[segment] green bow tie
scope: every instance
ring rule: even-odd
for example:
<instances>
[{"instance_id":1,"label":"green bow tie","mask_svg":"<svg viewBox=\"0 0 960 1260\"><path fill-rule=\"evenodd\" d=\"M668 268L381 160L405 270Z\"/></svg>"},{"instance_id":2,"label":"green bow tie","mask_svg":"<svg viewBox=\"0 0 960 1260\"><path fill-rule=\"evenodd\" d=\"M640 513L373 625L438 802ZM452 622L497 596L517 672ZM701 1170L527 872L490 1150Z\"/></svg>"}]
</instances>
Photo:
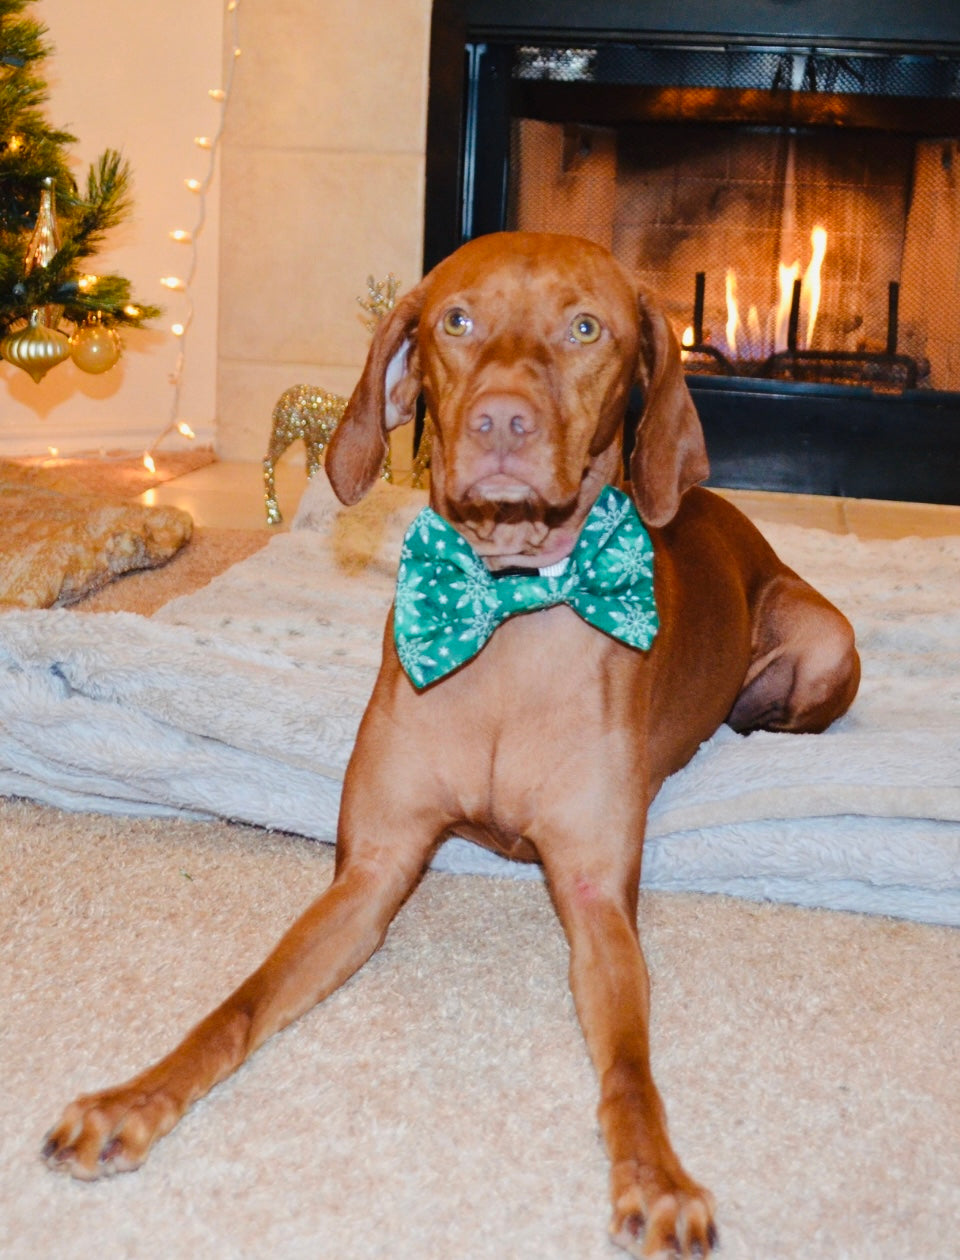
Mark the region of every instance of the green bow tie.
<instances>
[{"instance_id":1,"label":"green bow tie","mask_svg":"<svg viewBox=\"0 0 960 1260\"><path fill-rule=\"evenodd\" d=\"M659 627L653 590L653 552L650 539L629 497L607 485L591 508L574 549L566 561L542 571L493 575L463 537L431 508L422 509L407 531L402 548L394 610L394 638L400 662L415 686L422 689L476 656L502 621L514 615L566 603L589 624L635 648L648 649Z\"/></svg>"}]
</instances>

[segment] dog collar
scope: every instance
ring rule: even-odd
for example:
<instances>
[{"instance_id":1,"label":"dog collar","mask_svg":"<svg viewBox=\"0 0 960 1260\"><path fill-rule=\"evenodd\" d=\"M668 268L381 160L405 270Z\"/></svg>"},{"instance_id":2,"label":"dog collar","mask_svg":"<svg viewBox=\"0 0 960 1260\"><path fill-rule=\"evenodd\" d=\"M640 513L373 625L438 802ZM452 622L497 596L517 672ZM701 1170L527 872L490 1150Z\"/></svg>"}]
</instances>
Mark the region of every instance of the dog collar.
<instances>
[{"instance_id":1,"label":"dog collar","mask_svg":"<svg viewBox=\"0 0 960 1260\"><path fill-rule=\"evenodd\" d=\"M605 485L589 513L570 557L544 570L491 572L463 536L431 508L422 509L409 528L402 545L394 611L394 641L402 667L417 688L424 688L475 657L503 621L515 615L565 603L592 626L636 649L648 650L659 626L653 590L653 551L651 541L628 495Z\"/></svg>"}]
</instances>

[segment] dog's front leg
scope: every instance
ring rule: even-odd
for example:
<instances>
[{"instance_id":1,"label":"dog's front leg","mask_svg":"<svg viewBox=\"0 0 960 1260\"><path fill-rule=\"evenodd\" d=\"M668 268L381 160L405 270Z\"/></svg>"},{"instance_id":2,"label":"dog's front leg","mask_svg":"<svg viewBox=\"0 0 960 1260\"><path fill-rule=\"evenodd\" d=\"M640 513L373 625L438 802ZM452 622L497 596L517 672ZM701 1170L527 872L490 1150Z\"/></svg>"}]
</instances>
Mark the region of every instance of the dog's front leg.
<instances>
[{"instance_id":1,"label":"dog's front leg","mask_svg":"<svg viewBox=\"0 0 960 1260\"><path fill-rule=\"evenodd\" d=\"M315 1005L351 976L379 946L393 916L417 880L430 848L419 836L390 834L380 817L375 832L390 836L390 846L367 843L340 847L335 878L328 889L287 932L267 959L223 1004L201 1021L172 1053L123 1085L80 1097L69 1105L47 1138L43 1152L49 1166L85 1180L138 1167L146 1158L153 1143L172 1129L190 1106L244 1062L266 1039Z\"/></svg>"},{"instance_id":2,"label":"dog's front leg","mask_svg":"<svg viewBox=\"0 0 960 1260\"><path fill-rule=\"evenodd\" d=\"M570 944L570 981L578 1014L602 1090L598 1114L611 1161L612 1237L636 1257L707 1256L716 1244L713 1197L686 1173L670 1145L664 1107L652 1076L649 1055L649 980L636 929L638 862L616 851L608 831L605 838L577 846L578 857L571 860L571 850L543 856L551 891Z\"/></svg>"}]
</instances>

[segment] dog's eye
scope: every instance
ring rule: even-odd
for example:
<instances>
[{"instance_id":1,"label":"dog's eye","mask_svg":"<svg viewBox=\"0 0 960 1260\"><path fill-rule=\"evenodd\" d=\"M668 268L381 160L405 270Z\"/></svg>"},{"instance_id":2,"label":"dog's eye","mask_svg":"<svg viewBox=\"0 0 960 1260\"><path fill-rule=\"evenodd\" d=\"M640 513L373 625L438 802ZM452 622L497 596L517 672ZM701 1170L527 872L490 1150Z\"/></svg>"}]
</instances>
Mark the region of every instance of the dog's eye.
<instances>
[{"instance_id":1,"label":"dog's eye","mask_svg":"<svg viewBox=\"0 0 960 1260\"><path fill-rule=\"evenodd\" d=\"M460 337L471 331L473 323L469 316L461 308L453 308L444 315L442 323L443 330L451 336Z\"/></svg>"},{"instance_id":2,"label":"dog's eye","mask_svg":"<svg viewBox=\"0 0 960 1260\"><path fill-rule=\"evenodd\" d=\"M584 344L594 343L601 334L601 324L595 317L589 314L579 314L573 320L570 327L570 338Z\"/></svg>"}]
</instances>

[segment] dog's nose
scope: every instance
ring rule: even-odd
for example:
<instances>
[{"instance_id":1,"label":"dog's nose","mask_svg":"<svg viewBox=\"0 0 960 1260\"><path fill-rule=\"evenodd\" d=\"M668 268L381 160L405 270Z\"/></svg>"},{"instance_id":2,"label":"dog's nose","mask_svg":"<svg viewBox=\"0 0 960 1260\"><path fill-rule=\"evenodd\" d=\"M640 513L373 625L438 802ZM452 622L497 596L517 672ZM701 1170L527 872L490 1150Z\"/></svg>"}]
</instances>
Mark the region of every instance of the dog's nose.
<instances>
[{"instance_id":1,"label":"dog's nose","mask_svg":"<svg viewBox=\"0 0 960 1260\"><path fill-rule=\"evenodd\" d=\"M485 393L474 402L467 417L468 430L484 448L504 452L511 452L520 448L537 429L536 419L530 402L521 395L508 393Z\"/></svg>"}]
</instances>

